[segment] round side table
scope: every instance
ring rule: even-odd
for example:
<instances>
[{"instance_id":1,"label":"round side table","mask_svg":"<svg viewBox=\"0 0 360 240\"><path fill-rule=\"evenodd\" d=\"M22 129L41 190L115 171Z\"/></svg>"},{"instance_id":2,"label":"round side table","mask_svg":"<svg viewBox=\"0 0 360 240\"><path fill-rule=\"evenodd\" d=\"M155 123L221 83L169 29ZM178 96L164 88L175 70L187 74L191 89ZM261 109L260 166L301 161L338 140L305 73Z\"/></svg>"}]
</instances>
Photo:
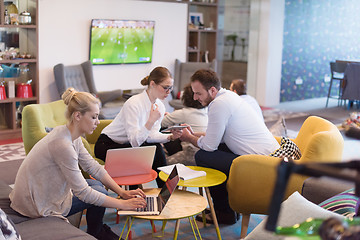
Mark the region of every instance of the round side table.
<instances>
[{"instance_id":1,"label":"round side table","mask_svg":"<svg viewBox=\"0 0 360 240\"><path fill-rule=\"evenodd\" d=\"M129 186L132 185L138 185L142 190L142 184L149 182L156 179L158 175L156 171L151 169L150 173L146 174L142 174L125 176L119 177L111 176L116 183L120 186L124 186L125 190L129 190ZM116 224L119 224L120 220L120 217L117 210L116 213ZM132 239L131 232L129 232L129 240L131 240ZM154 224L151 222L154 231L156 231L155 227L154 229Z\"/></svg>"},{"instance_id":2,"label":"round side table","mask_svg":"<svg viewBox=\"0 0 360 240\"><path fill-rule=\"evenodd\" d=\"M204 188L209 205L211 213L214 223L216 230L217 235L219 240L221 240L221 236L220 231L215 212L212 200L209 189L209 187L218 185L226 181L227 177L224 173L218 170L204 167L194 166L186 166L191 169L199 171L206 171L206 176L185 180L180 180L177 186L188 187L199 187L199 193L203 196L203 192L202 188ZM159 174L160 180L166 181L168 175L161 171ZM203 210L203 220L204 226L206 226L205 213Z\"/></svg>"},{"instance_id":3,"label":"round side table","mask_svg":"<svg viewBox=\"0 0 360 240\"><path fill-rule=\"evenodd\" d=\"M127 224L128 226L128 231L127 235L125 239L126 240L131 228L134 218L144 219L152 221L163 221L162 231L163 235L167 220L177 220L175 227L174 234L174 240L176 240L178 235L180 224L179 219L188 218L193 230L194 235L197 240L196 233L194 229L195 228L200 239L201 239L201 236L195 220L194 215L195 215L201 212L206 208L207 204L206 199L202 196L196 193L191 192L184 190L175 190L172 194L169 200L160 214L161 215L150 215L146 216L140 215L128 216L128 217L121 233L120 238L121 238L124 232ZM161 189L155 188L153 189L144 189L145 194L150 195L157 195Z\"/></svg>"}]
</instances>

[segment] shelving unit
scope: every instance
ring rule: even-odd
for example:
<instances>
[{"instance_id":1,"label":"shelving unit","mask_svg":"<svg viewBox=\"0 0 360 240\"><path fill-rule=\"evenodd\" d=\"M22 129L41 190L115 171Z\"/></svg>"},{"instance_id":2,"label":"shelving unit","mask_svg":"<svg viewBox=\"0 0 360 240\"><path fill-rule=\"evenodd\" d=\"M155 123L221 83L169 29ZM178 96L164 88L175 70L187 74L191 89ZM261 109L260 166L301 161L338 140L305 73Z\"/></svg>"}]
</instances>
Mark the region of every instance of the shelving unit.
<instances>
[{"instance_id":1,"label":"shelving unit","mask_svg":"<svg viewBox=\"0 0 360 240\"><path fill-rule=\"evenodd\" d=\"M208 60L211 61L217 57L217 50L219 33L218 24L218 11L219 7L218 0L146 0L149 1L171 2L178 3L183 3L188 5L188 20L189 18L189 14L194 13L202 13L203 19L204 28L200 29L196 29L192 28L188 25L187 33L187 62L205 62L204 56L206 51L208 51Z\"/></svg>"},{"instance_id":2,"label":"shelving unit","mask_svg":"<svg viewBox=\"0 0 360 240\"><path fill-rule=\"evenodd\" d=\"M25 105L39 102L39 83L38 50L38 23L37 19L38 13L38 0L17 0L12 2L17 6L19 14L23 11L27 11L31 14L32 22L28 25L6 25L4 16L5 10L5 0L0 0L0 42L3 42L7 48L14 47L12 44L18 45L20 54L25 52L31 55L31 58L24 58L4 60L0 60L0 65L16 65L22 63L28 63L29 67L29 79L32 79L32 87L33 97L27 98L9 98L8 91L6 91L7 97L6 99L0 101L0 140L5 139L21 138L21 124L17 117L17 109L19 105ZM6 84L9 79L5 78L1 78L0 81L5 80Z\"/></svg>"},{"instance_id":3,"label":"shelving unit","mask_svg":"<svg viewBox=\"0 0 360 240\"><path fill-rule=\"evenodd\" d=\"M217 47L218 23L217 16L218 18L218 4L216 0L213 1L188 1L188 16L192 13L201 13L203 17L203 28L198 28L196 29L192 28L188 25L187 61L192 62L205 62L205 54L208 50L208 60L211 61L216 58Z\"/></svg>"}]
</instances>

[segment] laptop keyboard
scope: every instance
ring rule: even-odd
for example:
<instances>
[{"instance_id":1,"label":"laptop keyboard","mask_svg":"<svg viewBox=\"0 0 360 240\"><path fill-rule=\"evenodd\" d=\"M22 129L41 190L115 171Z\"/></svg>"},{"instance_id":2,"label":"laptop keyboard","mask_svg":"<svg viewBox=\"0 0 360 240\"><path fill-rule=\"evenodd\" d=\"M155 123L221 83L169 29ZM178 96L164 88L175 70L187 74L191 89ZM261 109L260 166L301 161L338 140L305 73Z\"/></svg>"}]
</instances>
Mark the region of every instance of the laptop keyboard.
<instances>
[{"instance_id":1,"label":"laptop keyboard","mask_svg":"<svg viewBox=\"0 0 360 240\"><path fill-rule=\"evenodd\" d=\"M152 197L145 197L145 202L146 200L147 206L144 208L137 208L136 211L139 212L145 212L154 211L154 199L156 198Z\"/></svg>"}]
</instances>

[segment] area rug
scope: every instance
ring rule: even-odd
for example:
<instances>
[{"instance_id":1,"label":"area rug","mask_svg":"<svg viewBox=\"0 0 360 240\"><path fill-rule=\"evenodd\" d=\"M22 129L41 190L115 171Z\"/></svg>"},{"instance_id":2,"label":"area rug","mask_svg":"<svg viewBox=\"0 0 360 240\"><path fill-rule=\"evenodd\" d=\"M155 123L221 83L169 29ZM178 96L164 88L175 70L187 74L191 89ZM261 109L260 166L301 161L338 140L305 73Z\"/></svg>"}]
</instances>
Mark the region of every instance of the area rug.
<instances>
[{"instance_id":1,"label":"area rug","mask_svg":"<svg viewBox=\"0 0 360 240\"><path fill-rule=\"evenodd\" d=\"M19 142L21 143L15 143L3 145L0 145L0 162L11 161L19 160L23 160L24 159L26 155L25 154L24 146L23 142Z\"/></svg>"},{"instance_id":2,"label":"area rug","mask_svg":"<svg viewBox=\"0 0 360 240\"><path fill-rule=\"evenodd\" d=\"M273 122L278 120L279 118L284 117L286 121L286 119L296 118L306 116L310 115L309 114L304 112L293 112L285 110L280 109L276 109L270 108L272 109L265 109L262 111L265 123L266 122Z\"/></svg>"},{"instance_id":3,"label":"area rug","mask_svg":"<svg viewBox=\"0 0 360 240\"><path fill-rule=\"evenodd\" d=\"M159 237L152 236L150 222L146 220L135 219L132 228L132 239L159 239ZM232 225L219 225L222 239L240 239L241 225L241 218L236 224ZM188 219L181 219L179 231L178 239L184 240L191 239L195 239L192 230L191 226ZM197 223L202 239L213 240L217 239L216 231L214 225L207 224L205 228L202 223L197 221ZM120 234L125 222L125 218L121 219L120 224L115 224L115 215L114 211L109 210L111 214L106 214L105 220L115 233ZM164 236L160 239L166 240L174 239L173 237L175 226L176 221L168 221L164 232ZM265 217L264 215L251 215L248 232L251 232ZM161 231L162 222L158 221L155 224L157 231Z\"/></svg>"},{"instance_id":4,"label":"area rug","mask_svg":"<svg viewBox=\"0 0 360 240\"><path fill-rule=\"evenodd\" d=\"M160 238L152 235L152 232L149 220L135 219L132 226L132 239L157 239L168 240L173 239L174 230L176 221L169 221L167 222L163 237ZM116 234L120 235L123 228L126 220L126 216L121 216L119 224L116 224L116 214L114 209L107 209L105 213L104 220L105 223L112 228L112 229ZM225 225L219 224L220 232L222 239L240 239L241 225L241 218L236 224L232 225ZM178 239L184 240L191 239L195 239L191 226L188 219L180 219L180 225ZM201 235L202 239L212 240L212 239L216 240L217 239L216 231L214 225L208 224L205 228L201 222L196 221ZM252 214L250 220L248 230L249 234L265 217L265 215ZM155 221L155 224L157 232L156 235L161 234L162 221ZM86 223L85 216L83 216L80 228L86 232ZM124 240L126 238L123 236Z\"/></svg>"}]
</instances>

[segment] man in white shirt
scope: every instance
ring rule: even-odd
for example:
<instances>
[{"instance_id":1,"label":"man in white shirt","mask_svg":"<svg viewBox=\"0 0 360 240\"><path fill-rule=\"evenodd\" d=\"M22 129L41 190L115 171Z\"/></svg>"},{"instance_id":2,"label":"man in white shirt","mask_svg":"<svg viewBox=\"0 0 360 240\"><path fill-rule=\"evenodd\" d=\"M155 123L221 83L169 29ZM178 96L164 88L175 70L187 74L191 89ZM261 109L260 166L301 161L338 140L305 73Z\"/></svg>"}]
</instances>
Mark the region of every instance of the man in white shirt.
<instances>
[{"instance_id":1,"label":"man in white shirt","mask_svg":"<svg viewBox=\"0 0 360 240\"><path fill-rule=\"evenodd\" d=\"M233 79L230 86L230 90L236 93L250 105L259 115L263 120L263 116L262 111L256 99L246 93L246 84L244 80L242 79Z\"/></svg>"},{"instance_id":2,"label":"man in white shirt","mask_svg":"<svg viewBox=\"0 0 360 240\"><path fill-rule=\"evenodd\" d=\"M180 139L191 143L200 148L195 157L197 165L217 169L228 175L233 160L240 155L253 154L257 154L268 155L277 149L279 145L266 126L263 120L247 102L242 99L234 92L221 88L221 83L213 70L201 69L194 73L191 79L191 86L194 93L194 99L199 101L204 106L208 106L208 126L205 132L193 132L190 128L184 129ZM238 219L236 214L230 207L228 201L228 196L225 183L210 188L210 190L213 200L218 222L224 224L234 224ZM207 215L207 220L211 223L211 215Z\"/></svg>"}]
</instances>

